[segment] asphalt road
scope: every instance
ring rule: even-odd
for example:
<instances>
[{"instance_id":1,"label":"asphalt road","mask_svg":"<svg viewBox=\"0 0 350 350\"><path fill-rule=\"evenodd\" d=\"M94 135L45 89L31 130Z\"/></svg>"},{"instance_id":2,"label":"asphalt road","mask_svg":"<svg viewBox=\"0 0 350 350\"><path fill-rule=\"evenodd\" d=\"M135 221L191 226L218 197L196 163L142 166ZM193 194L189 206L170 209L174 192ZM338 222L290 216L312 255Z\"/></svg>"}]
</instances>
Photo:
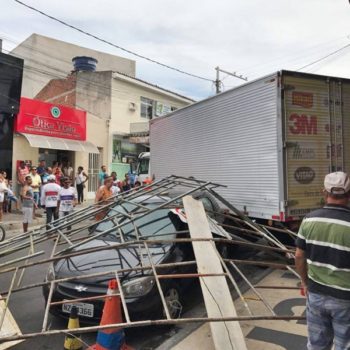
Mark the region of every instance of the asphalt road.
<instances>
[{"instance_id":1,"label":"asphalt road","mask_svg":"<svg viewBox=\"0 0 350 350\"><path fill-rule=\"evenodd\" d=\"M40 288L34 288L23 291L15 292L11 295L9 307L18 325L23 333L33 333L40 332L42 328L45 306L45 301ZM127 343L137 349L149 350L154 349L181 329L174 327L144 327L142 328L128 329L126 332ZM20 344L15 345L12 349L17 350L26 350L30 349L43 350L47 349L54 350L62 350L64 342L64 335L56 335L47 337L42 336L26 340ZM23 280L22 285L43 282L49 264L45 264L26 269ZM184 310L189 310L192 306L197 304L197 296L200 292L198 287L194 286L188 293L186 297L187 303ZM50 314L48 324L48 329L63 329L67 328L67 321L51 315ZM12 274L0 274L0 287L3 291L8 289L10 285ZM49 257L54 244L51 240L36 246L37 251L43 250L46 252L45 257ZM91 345L95 343L96 333L87 333L82 335L82 339L86 344ZM23 255L23 250L21 253L10 255L13 259ZM3 258L0 263L7 259ZM42 255L40 259L45 258Z\"/></svg>"},{"instance_id":2,"label":"asphalt road","mask_svg":"<svg viewBox=\"0 0 350 350\"><path fill-rule=\"evenodd\" d=\"M44 314L45 302L40 288L34 288L23 291L13 293L11 299L9 307L14 317L23 333L41 332ZM127 343L136 349L145 350L155 349L163 343L170 339L179 339L190 332L198 326L194 324L187 324L180 327L151 327L135 328L126 330L126 335ZM64 335L56 335L58 336L40 337L27 340L13 347L14 350L40 349L62 350L64 342ZM186 292L186 303L183 305L184 309L184 317L199 317L204 316L205 312L204 306L201 302L202 299L199 284L194 284L193 287ZM46 274L48 264L26 269L22 285L42 282ZM50 329L63 329L67 328L67 321L50 315L48 324ZM252 280L265 273L264 269L248 267L245 272L248 278ZM0 274L0 289L6 291L9 287L12 274ZM45 256L48 257L53 247L54 242L50 240L36 247L37 251L42 250L46 252ZM95 343L96 333L82 334L82 339L86 344L91 345ZM23 255L23 252L17 254L17 257ZM15 258L15 254L10 257ZM5 257L0 262L4 262Z\"/></svg>"}]
</instances>

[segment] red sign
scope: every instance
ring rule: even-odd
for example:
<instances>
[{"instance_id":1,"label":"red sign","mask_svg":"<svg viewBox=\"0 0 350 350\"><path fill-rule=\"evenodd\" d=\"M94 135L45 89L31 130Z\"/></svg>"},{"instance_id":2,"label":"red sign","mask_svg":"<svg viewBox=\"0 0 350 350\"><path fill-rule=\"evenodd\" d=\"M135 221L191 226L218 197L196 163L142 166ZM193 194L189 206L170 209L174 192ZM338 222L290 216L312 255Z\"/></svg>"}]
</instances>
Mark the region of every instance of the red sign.
<instances>
[{"instance_id":1,"label":"red sign","mask_svg":"<svg viewBox=\"0 0 350 350\"><path fill-rule=\"evenodd\" d=\"M293 134L295 134L300 135L298 134L306 135L304 134L311 135L317 135L317 117L315 116L299 115L295 113L294 112L291 116L290 114L289 120L293 122L293 123L294 124L289 126L289 131Z\"/></svg>"},{"instance_id":2,"label":"red sign","mask_svg":"<svg viewBox=\"0 0 350 350\"><path fill-rule=\"evenodd\" d=\"M15 132L33 134L61 138L85 141L86 139L86 112L68 107L25 98L21 98L20 109L15 121Z\"/></svg>"},{"instance_id":3,"label":"red sign","mask_svg":"<svg viewBox=\"0 0 350 350\"><path fill-rule=\"evenodd\" d=\"M297 105L306 108L312 108L313 106L313 95L312 93L302 92L296 92L296 91L292 93L292 103L293 105Z\"/></svg>"}]
</instances>

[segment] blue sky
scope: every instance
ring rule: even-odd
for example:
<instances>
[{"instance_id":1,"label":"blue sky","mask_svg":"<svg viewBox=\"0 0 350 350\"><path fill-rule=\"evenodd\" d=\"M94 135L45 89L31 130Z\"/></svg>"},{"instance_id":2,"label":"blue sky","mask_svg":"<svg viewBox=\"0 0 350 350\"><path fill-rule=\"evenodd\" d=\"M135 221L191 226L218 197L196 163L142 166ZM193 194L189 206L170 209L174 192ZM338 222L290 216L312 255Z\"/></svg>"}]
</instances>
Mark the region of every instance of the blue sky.
<instances>
[{"instance_id":1,"label":"blue sky","mask_svg":"<svg viewBox=\"0 0 350 350\"><path fill-rule=\"evenodd\" d=\"M33 6L85 30L100 36L119 45L165 63L195 74L215 79L215 67L219 66L228 71L234 71L245 76L251 80L280 69L288 69L295 70L328 54L350 43L350 6L348 0L309 0L305 1L275 0L264 1L260 0L172 0L150 0L118 1L112 0L86 1L80 0L66 1L23 0L28 4ZM27 9L12 0L2 0L0 15L0 36L5 50L10 50L34 32L113 54L136 59L138 77L196 99L202 99L215 93L212 83L185 76L136 58L63 26ZM309 72L350 78L350 46L339 53L304 70ZM239 85L242 81L222 74L224 90Z\"/></svg>"}]
</instances>

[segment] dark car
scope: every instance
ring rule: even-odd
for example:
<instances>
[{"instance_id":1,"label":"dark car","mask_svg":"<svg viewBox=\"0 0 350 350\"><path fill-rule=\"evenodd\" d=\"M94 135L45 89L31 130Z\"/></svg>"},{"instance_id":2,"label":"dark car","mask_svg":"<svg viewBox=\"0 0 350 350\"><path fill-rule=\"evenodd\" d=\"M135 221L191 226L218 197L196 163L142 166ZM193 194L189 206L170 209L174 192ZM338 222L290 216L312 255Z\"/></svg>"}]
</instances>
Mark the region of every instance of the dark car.
<instances>
[{"instance_id":1,"label":"dark car","mask_svg":"<svg viewBox=\"0 0 350 350\"><path fill-rule=\"evenodd\" d=\"M114 270L118 270L137 267L144 265L150 265L148 254L144 248L140 255L140 242L118 249L110 249L60 260L50 266L47 276L47 280L58 279ZM168 200L163 197L141 196L130 202L117 205L109 210L107 215L111 216L118 212L131 213L141 207L136 204L140 203L149 209L154 209L150 213L135 220L140 235L144 239L157 239L168 240L179 238L188 237L188 233L182 233L188 229L182 210L164 208L159 210L158 206ZM162 316L162 304L152 271L148 270L135 270L118 274L126 300L128 311L132 320L148 319ZM55 284L52 301L58 301L102 295L106 294L108 282L114 275L109 275ZM149 246L149 251L154 265L168 263L189 261L194 260L192 247L191 243L165 243ZM176 318L182 310L181 295L189 283L193 283L193 279L161 279L161 286L172 318ZM94 300L77 304L81 321L89 323L99 323L103 307L103 300ZM77 247L74 251L120 243L120 236L117 229L98 237ZM170 274L194 272L196 268L192 265L180 267L162 268L160 274ZM136 240L134 225L128 221L121 229L125 240L132 241ZM51 313L65 317L69 316L71 304L59 304L50 308ZM96 235L116 226L111 220L97 224L90 234ZM212 211L217 209L216 204L213 199L205 196L199 196L205 207ZM229 238L229 234L218 226L213 228L213 234ZM46 300L49 292L49 284L42 289ZM118 220L119 225L127 217ZM211 220L211 226L215 226L215 221Z\"/></svg>"}]
</instances>

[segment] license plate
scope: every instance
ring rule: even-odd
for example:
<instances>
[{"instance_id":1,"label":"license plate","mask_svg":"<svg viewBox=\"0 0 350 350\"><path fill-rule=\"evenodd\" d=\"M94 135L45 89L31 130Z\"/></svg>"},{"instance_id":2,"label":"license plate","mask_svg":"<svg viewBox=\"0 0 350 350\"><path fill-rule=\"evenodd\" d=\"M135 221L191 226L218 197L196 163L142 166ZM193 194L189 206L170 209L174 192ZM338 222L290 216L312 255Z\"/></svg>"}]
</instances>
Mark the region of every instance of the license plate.
<instances>
[{"instance_id":1,"label":"license plate","mask_svg":"<svg viewBox=\"0 0 350 350\"><path fill-rule=\"evenodd\" d=\"M70 313L71 311L72 306L76 306L78 310L78 314L79 316L88 317L93 317L94 311L94 306L93 304L81 303L67 303L62 305L62 311L66 313Z\"/></svg>"}]
</instances>

